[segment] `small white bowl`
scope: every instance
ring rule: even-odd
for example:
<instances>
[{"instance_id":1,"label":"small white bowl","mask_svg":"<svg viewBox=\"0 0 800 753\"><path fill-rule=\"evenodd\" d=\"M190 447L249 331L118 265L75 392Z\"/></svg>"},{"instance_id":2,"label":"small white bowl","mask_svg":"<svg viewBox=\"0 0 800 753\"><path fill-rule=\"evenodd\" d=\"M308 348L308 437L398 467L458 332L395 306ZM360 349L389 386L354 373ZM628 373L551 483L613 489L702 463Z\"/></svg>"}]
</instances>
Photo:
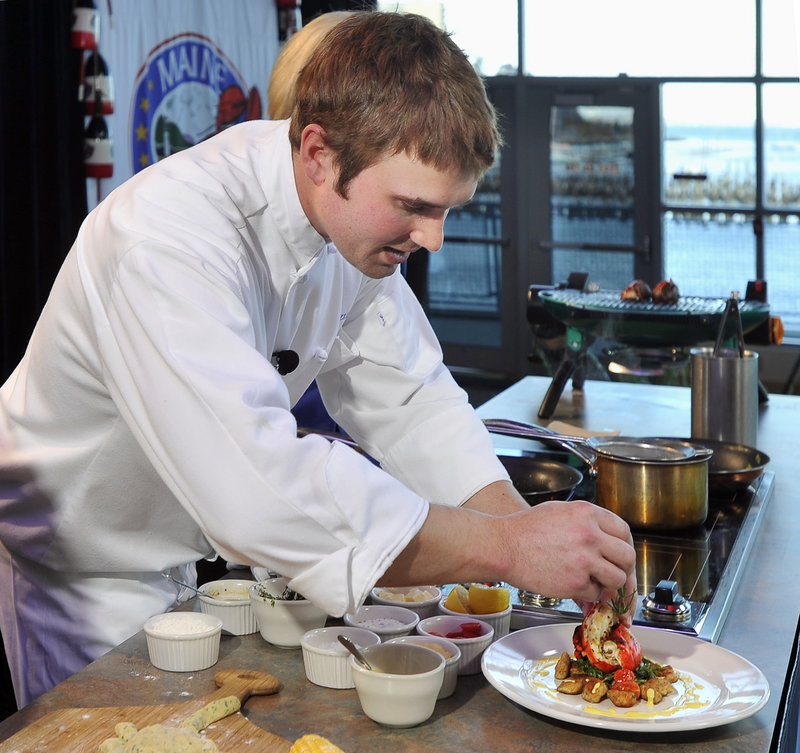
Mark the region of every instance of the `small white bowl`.
<instances>
[{"instance_id":1,"label":"small white bowl","mask_svg":"<svg viewBox=\"0 0 800 753\"><path fill-rule=\"evenodd\" d=\"M176 672L199 671L212 666L218 661L222 621L219 617L198 612L169 612L151 617L143 625L151 663L159 669Z\"/></svg>"},{"instance_id":2,"label":"small white bowl","mask_svg":"<svg viewBox=\"0 0 800 753\"><path fill-rule=\"evenodd\" d=\"M256 581L246 580L231 580L212 581L200 586L198 598L200 609L204 613L214 615L222 619L224 630L235 635L241 635L252 634L258 630L258 624L250 604L249 589Z\"/></svg>"},{"instance_id":3,"label":"small white bowl","mask_svg":"<svg viewBox=\"0 0 800 753\"><path fill-rule=\"evenodd\" d=\"M300 648L302 636L309 630L323 627L327 619L327 613L306 599L288 600L278 598L283 592L286 586L285 580L281 577L255 583L250 588L250 602L263 638L272 645L283 648Z\"/></svg>"},{"instance_id":4,"label":"small white bowl","mask_svg":"<svg viewBox=\"0 0 800 753\"><path fill-rule=\"evenodd\" d=\"M422 586L418 587L376 587L371 590L370 597L371 603L377 605L401 606L417 613L421 619L436 614L438 605L441 598L441 589L435 586ZM430 598L417 598L424 593L430 594Z\"/></svg>"},{"instance_id":5,"label":"small white bowl","mask_svg":"<svg viewBox=\"0 0 800 753\"><path fill-rule=\"evenodd\" d=\"M417 633L424 635L430 635L444 637L456 645L462 651L459 665L458 675L476 674L481 671L481 658L484 651L492 642L494 632L492 626L470 615L438 615L421 620L417 627ZM451 634L461 632L461 624L468 623L478 623L482 632L479 636L460 638Z\"/></svg>"},{"instance_id":6,"label":"small white bowl","mask_svg":"<svg viewBox=\"0 0 800 753\"><path fill-rule=\"evenodd\" d=\"M355 613L348 613L344 615L344 621L348 626L366 629L378 634L382 642L391 638L411 634L420 620L419 616L411 610L401 606L369 605L360 607Z\"/></svg>"},{"instance_id":7,"label":"small white bowl","mask_svg":"<svg viewBox=\"0 0 800 753\"><path fill-rule=\"evenodd\" d=\"M501 612L482 614L466 614L451 610L444 606L445 599L442 599L438 606L439 611L443 614L469 619L474 618L478 619L491 625L494 631L494 641L509 634L512 610L511 604Z\"/></svg>"},{"instance_id":8,"label":"small white bowl","mask_svg":"<svg viewBox=\"0 0 800 753\"><path fill-rule=\"evenodd\" d=\"M349 660L356 691L364 713L379 724L395 727L410 727L422 723L432 715L443 680L445 667L444 657L432 649L410 644L382 643L366 648L363 653L366 659L377 671L366 670L351 656Z\"/></svg>"},{"instance_id":9,"label":"small white bowl","mask_svg":"<svg viewBox=\"0 0 800 753\"><path fill-rule=\"evenodd\" d=\"M305 672L308 680L317 685L332 688L341 689L354 687L349 661L350 653L337 639L337 635L346 635L360 649L381 643L378 635L368 630L350 627L326 627L311 630L305 633L301 640L301 645Z\"/></svg>"},{"instance_id":10,"label":"small white bowl","mask_svg":"<svg viewBox=\"0 0 800 753\"><path fill-rule=\"evenodd\" d=\"M445 666L443 682L437 698L442 699L448 697L454 693L457 684L458 672L461 654L460 649L450 640L436 636L416 634L389 639L386 643L409 643L437 650L445 657Z\"/></svg>"}]
</instances>

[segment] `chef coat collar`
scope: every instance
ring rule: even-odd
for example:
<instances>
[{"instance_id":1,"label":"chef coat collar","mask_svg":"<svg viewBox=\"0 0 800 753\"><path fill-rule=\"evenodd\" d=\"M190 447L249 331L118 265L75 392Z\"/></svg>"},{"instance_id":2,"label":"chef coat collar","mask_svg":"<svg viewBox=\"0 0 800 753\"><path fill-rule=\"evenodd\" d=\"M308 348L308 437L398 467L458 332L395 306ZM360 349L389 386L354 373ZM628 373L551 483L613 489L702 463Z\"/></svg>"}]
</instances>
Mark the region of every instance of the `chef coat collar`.
<instances>
[{"instance_id":1,"label":"chef coat collar","mask_svg":"<svg viewBox=\"0 0 800 753\"><path fill-rule=\"evenodd\" d=\"M253 161L259 171L259 181L263 187L268 209L275 221L277 227L298 267L302 267L318 255L327 244L326 240L318 233L304 213L294 179L292 159L292 150L288 135L289 120L275 122L275 129L270 129L270 139L276 140L277 148L270 150L275 159L268 161L263 159L262 145L258 139L253 145L254 150Z\"/></svg>"}]
</instances>

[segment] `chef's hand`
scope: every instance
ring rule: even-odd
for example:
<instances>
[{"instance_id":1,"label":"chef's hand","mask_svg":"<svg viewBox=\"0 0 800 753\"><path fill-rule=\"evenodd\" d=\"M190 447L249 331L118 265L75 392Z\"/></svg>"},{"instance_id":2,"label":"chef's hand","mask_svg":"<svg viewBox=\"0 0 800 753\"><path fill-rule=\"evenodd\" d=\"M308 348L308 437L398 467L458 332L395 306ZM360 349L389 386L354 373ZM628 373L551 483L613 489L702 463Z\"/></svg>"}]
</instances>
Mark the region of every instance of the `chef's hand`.
<instances>
[{"instance_id":1,"label":"chef's hand","mask_svg":"<svg viewBox=\"0 0 800 753\"><path fill-rule=\"evenodd\" d=\"M509 544L517 548L513 551L515 574L507 579L515 586L552 597L571 598L587 608L598 600L612 598L623 586L629 594L636 594L635 552L629 526L614 513L585 501L541 503L525 511L506 516L512 536ZM622 618L624 622L630 622L632 610Z\"/></svg>"},{"instance_id":2,"label":"chef's hand","mask_svg":"<svg viewBox=\"0 0 800 753\"><path fill-rule=\"evenodd\" d=\"M522 589L554 597L569 598L585 602L595 602L606 593L615 593L623 586L635 594L635 553L628 525L614 513L585 501L546 502L520 509L514 504L508 514L495 514L468 506L471 500L460 508L430 504L426 522L382 575L377 583L388 586L433 583L451 583L481 581L504 581Z\"/></svg>"}]
</instances>

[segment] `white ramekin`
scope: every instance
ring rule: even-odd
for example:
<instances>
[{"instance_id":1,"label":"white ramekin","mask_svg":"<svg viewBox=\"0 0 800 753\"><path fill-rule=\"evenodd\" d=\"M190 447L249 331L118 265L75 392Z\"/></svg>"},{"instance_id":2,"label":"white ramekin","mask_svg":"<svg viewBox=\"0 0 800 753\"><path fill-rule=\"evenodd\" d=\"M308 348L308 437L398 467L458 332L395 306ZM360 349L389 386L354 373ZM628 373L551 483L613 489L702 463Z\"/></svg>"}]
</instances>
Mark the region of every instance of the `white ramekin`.
<instances>
[{"instance_id":1,"label":"white ramekin","mask_svg":"<svg viewBox=\"0 0 800 753\"><path fill-rule=\"evenodd\" d=\"M309 630L324 627L328 614L307 599L287 600L278 598L285 588L285 580L281 577L254 583L250 589L251 606L256 617L260 633L265 640L275 646L283 648L300 648L302 636Z\"/></svg>"},{"instance_id":2,"label":"white ramekin","mask_svg":"<svg viewBox=\"0 0 800 753\"><path fill-rule=\"evenodd\" d=\"M337 635L346 635L360 649L379 644L381 640L377 634L366 629L343 626L320 628L306 632L301 640L301 646L305 672L308 680L317 685L330 688L341 689L354 687L347 649L338 640Z\"/></svg>"},{"instance_id":3,"label":"white ramekin","mask_svg":"<svg viewBox=\"0 0 800 753\"><path fill-rule=\"evenodd\" d=\"M360 607L355 613L348 613L344 615L344 621L348 626L361 628L369 630L379 635L382 641L395 637L411 634L421 618L416 612L401 606L368 605Z\"/></svg>"},{"instance_id":4,"label":"white ramekin","mask_svg":"<svg viewBox=\"0 0 800 753\"><path fill-rule=\"evenodd\" d=\"M486 622L477 619L472 615L438 615L421 620L417 627L417 633L424 635L436 635L445 637L457 646L461 652L459 665L458 675L476 674L481 671L481 658L484 651L492 642L494 632L492 627ZM461 630L461 624L467 622L479 622L483 633L476 637L464 638L454 637L449 634Z\"/></svg>"},{"instance_id":5,"label":"white ramekin","mask_svg":"<svg viewBox=\"0 0 800 753\"><path fill-rule=\"evenodd\" d=\"M474 618L478 619L491 625L494 631L493 641L505 636L509 633L511 620L512 608L511 604L501 612L485 614L466 614L451 610L444 606L445 599L442 599L438 606L439 611L443 614L469 619Z\"/></svg>"},{"instance_id":6,"label":"white ramekin","mask_svg":"<svg viewBox=\"0 0 800 753\"><path fill-rule=\"evenodd\" d=\"M400 606L411 610L417 613L421 619L438 614L438 605L441 598L441 589L435 586L422 586L420 587L376 587L371 590L370 597L371 603L377 605ZM406 594L422 591L432 594L431 598L417 601L406 601ZM384 596L388 591L389 597Z\"/></svg>"},{"instance_id":7,"label":"white ramekin","mask_svg":"<svg viewBox=\"0 0 800 753\"><path fill-rule=\"evenodd\" d=\"M444 649L449 656L445 656L445 663L444 678L438 695L438 699L446 698L453 694L456 688L461 654L460 649L450 640L436 636L416 634L389 639L386 643L411 643L430 648L432 643Z\"/></svg>"},{"instance_id":8,"label":"white ramekin","mask_svg":"<svg viewBox=\"0 0 800 753\"><path fill-rule=\"evenodd\" d=\"M381 671L368 671L351 656L349 660L357 695L364 712L368 717L381 724L394 727L409 727L422 723L432 715L443 680L445 661L441 654L431 649L413 645L382 643L365 649L366 660Z\"/></svg>"},{"instance_id":9,"label":"white ramekin","mask_svg":"<svg viewBox=\"0 0 800 753\"><path fill-rule=\"evenodd\" d=\"M245 635L255 633L258 629L258 622L250 604L249 589L256 581L248 580L213 580L200 586L198 598L201 612L214 615L222 619L223 629L234 635Z\"/></svg>"},{"instance_id":10,"label":"white ramekin","mask_svg":"<svg viewBox=\"0 0 800 753\"><path fill-rule=\"evenodd\" d=\"M222 621L219 617L199 612L169 612L151 617L143 624L151 663L159 669L178 672L197 671L213 666L218 661Z\"/></svg>"}]
</instances>

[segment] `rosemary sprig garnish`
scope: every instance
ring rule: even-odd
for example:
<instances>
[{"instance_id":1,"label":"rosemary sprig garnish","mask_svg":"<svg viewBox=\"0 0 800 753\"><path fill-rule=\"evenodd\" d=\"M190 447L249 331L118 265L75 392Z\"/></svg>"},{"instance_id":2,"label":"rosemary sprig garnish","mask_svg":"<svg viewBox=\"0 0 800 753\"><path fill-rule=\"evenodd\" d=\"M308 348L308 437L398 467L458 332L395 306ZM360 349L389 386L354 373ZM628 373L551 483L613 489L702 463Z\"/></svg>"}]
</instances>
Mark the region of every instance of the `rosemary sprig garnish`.
<instances>
[{"instance_id":1,"label":"rosemary sprig garnish","mask_svg":"<svg viewBox=\"0 0 800 753\"><path fill-rule=\"evenodd\" d=\"M617 590L617 596L609 601L609 605L614 612L619 615L625 614L629 612L636 597L636 593L627 594L623 586Z\"/></svg>"}]
</instances>

